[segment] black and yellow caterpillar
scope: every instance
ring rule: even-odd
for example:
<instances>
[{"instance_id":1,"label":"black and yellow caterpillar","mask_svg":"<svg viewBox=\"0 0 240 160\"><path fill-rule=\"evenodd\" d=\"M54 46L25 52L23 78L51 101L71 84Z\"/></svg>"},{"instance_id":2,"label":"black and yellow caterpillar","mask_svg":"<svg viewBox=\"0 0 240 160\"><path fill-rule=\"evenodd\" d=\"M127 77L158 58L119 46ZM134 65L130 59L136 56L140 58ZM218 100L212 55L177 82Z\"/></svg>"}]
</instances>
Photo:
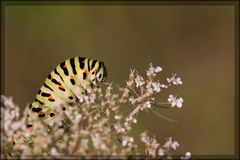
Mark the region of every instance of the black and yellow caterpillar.
<instances>
[{"instance_id":1,"label":"black and yellow caterpillar","mask_svg":"<svg viewBox=\"0 0 240 160\"><path fill-rule=\"evenodd\" d=\"M107 70L105 65L103 61L82 57L75 57L66 60L58 65L47 77L43 85L38 91L34 102L29 105L29 108L26 121L27 127L31 132L34 121L38 119L44 120L46 121L53 118L56 114L56 110L53 108L57 106L62 108L63 112L67 107L76 104L78 97L83 94L87 94L86 89L87 86L96 87L107 79Z\"/></svg>"}]
</instances>

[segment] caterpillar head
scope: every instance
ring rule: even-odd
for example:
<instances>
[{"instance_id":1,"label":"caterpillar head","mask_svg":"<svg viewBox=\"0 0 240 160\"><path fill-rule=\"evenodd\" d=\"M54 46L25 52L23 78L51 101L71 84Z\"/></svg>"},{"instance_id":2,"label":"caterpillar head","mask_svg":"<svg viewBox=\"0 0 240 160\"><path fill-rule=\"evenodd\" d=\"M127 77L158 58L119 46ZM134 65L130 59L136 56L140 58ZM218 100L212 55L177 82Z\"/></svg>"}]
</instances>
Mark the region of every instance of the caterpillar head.
<instances>
[{"instance_id":1,"label":"caterpillar head","mask_svg":"<svg viewBox=\"0 0 240 160\"><path fill-rule=\"evenodd\" d=\"M91 83L95 86L97 86L103 82L105 82L107 77L107 70L105 65L104 62L96 60L93 60L91 64L91 67L89 79Z\"/></svg>"}]
</instances>

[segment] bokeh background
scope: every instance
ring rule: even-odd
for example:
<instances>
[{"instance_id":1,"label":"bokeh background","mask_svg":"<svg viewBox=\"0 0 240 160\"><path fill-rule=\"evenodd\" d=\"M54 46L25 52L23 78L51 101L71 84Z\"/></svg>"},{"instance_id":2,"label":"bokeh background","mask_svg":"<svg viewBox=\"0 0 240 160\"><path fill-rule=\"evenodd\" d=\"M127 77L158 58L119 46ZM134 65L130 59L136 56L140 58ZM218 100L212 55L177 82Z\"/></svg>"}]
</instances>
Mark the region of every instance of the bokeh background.
<instances>
[{"instance_id":1,"label":"bokeh background","mask_svg":"<svg viewBox=\"0 0 240 160\"><path fill-rule=\"evenodd\" d=\"M115 84L124 85L129 73L129 68L134 68L144 75L150 61L155 65L159 65L164 68L159 78L161 82L165 82L167 77L176 72L183 80L183 85L179 87L174 87L162 95L162 99L167 98L168 94L176 94L184 98L184 105L182 109L160 110L161 114L178 121L178 123L173 123L160 118L153 113L141 113L136 128L136 133L148 129L150 134L155 135L160 142L165 142L165 137L171 136L182 145L175 153L181 154L189 151L195 155L229 155L234 154L234 6L193 6L135 5L128 6L124 5L62 5L58 6L50 5L38 6L30 5L26 6L22 5L16 6L12 5L4 7L4 45L5 95L12 96L15 102L22 108L33 100L37 91L44 81L49 72L60 62L70 57L80 55L100 59L106 63L108 70L108 81Z\"/></svg>"}]
</instances>

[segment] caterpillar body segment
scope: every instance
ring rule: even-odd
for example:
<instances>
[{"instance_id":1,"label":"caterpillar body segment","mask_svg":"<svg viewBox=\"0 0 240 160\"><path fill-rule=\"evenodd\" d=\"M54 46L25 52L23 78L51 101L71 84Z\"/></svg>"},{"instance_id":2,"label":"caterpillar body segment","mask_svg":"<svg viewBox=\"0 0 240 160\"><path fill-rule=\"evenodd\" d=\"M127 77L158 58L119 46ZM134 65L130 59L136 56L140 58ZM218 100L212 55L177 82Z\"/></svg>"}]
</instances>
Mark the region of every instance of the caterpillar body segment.
<instances>
[{"instance_id":1,"label":"caterpillar body segment","mask_svg":"<svg viewBox=\"0 0 240 160\"><path fill-rule=\"evenodd\" d=\"M60 110L64 111L70 106L72 106L77 103L79 97L84 94L85 95L87 94L86 89L87 86L98 87L101 83L105 81L107 77L107 70L105 65L102 61L89 58L81 57L75 57L66 60L62 62L49 74L45 80L44 84L39 89L35 98L34 102L30 104L26 121L27 128L31 131L34 121L41 120L47 123L54 118L57 114L56 109L60 109Z\"/></svg>"}]
</instances>

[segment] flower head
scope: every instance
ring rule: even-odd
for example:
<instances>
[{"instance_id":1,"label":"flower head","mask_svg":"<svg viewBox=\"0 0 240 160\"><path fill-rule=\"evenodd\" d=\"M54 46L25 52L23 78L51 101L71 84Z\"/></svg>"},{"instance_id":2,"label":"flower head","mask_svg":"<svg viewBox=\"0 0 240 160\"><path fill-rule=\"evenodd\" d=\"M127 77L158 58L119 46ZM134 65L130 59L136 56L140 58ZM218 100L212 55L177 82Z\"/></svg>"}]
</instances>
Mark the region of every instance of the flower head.
<instances>
[{"instance_id":1,"label":"flower head","mask_svg":"<svg viewBox=\"0 0 240 160\"><path fill-rule=\"evenodd\" d=\"M136 87L139 87L145 84L144 78L142 76L138 75L137 76L135 79Z\"/></svg>"},{"instance_id":2,"label":"flower head","mask_svg":"<svg viewBox=\"0 0 240 160\"><path fill-rule=\"evenodd\" d=\"M162 68L160 66L154 67L153 66L151 62L149 65L149 67L147 71L147 76L156 76L156 73L158 73L162 71Z\"/></svg>"},{"instance_id":3,"label":"flower head","mask_svg":"<svg viewBox=\"0 0 240 160\"><path fill-rule=\"evenodd\" d=\"M130 69L130 73L128 81L126 82L128 87L132 86L134 82L135 76L135 70L134 69Z\"/></svg>"},{"instance_id":4,"label":"flower head","mask_svg":"<svg viewBox=\"0 0 240 160\"><path fill-rule=\"evenodd\" d=\"M171 103L171 107L175 107L176 106L179 108L181 108L183 103L183 98L182 97L178 98L175 97L177 96L169 95L168 102Z\"/></svg>"},{"instance_id":5,"label":"flower head","mask_svg":"<svg viewBox=\"0 0 240 160\"><path fill-rule=\"evenodd\" d=\"M51 158L56 155L64 156L64 159L68 159L68 155L127 155L137 155L142 154L142 146L139 150L137 140L142 142L144 153L151 157L162 156L171 157L173 151L177 149L180 145L177 141L173 141L171 136L164 145L160 145L156 138L148 135L145 131L140 135L140 139L130 136L134 127L132 126L138 122L138 112L151 110L154 111L152 107L157 105L166 104L166 102L156 102L160 93L162 94L171 84L176 85L182 85L181 79L175 75L167 79L168 84L162 84L155 76L163 70L160 66L154 67L151 63L146 71L147 77L142 77L133 69L130 70L130 74L125 87L117 87L118 89L113 88L112 83L104 83L108 86L101 88L94 88L87 84L83 87L87 94L82 94L82 91L74 91L78 100L75 106L68 106L63 113L61 105L58 105L49 107L55 112L54 121L40 121L34 121L32 127L32 131L28 133L26 123L26 117L20 118L19 107L13 103L12 98L8 98L4 96L1 97L1 115L6 123L1 128L1 137L3 137L3 146L12 149L3 155L20 155L20 159L26 155L45 155ZM168 100L172 107L182 108L183 98L172 95L169 95ZM125 106L133 110L127 115L122 110ZM187 159L191 156L191 152L187 152L183 159ZM62 97L62 103L66 103L67 97ZM25 110L23 115L27 116L31 114ZM3 117L2 112L5 113Z\"/></svg>"},{"instance_id":6,"label":"flower head","mask_svg":"<svg viewBox=\"0 0 240 160\"><path fill-rule=\"evenodd\" d=\"M174 75L170 78L167 78L167 81L170 85L172 83L174 85L182 85L182 81L180 77L176 77L176 74L172 74Z\"/></svg>"}]
</instances>

